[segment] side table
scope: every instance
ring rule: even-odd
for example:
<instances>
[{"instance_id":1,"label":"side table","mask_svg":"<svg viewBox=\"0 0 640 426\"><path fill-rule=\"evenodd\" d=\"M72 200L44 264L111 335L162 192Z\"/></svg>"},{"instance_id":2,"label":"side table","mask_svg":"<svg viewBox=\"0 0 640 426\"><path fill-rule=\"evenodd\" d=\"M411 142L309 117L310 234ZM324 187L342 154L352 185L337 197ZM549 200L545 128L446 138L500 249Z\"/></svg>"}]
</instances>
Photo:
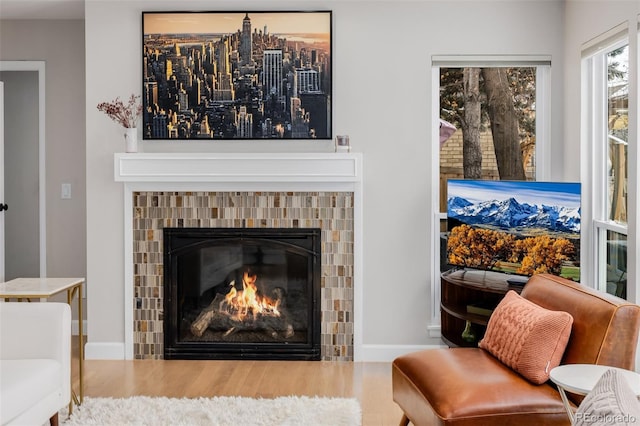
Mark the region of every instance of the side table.
<instances>
[{"instance_id":1,"label":"side table","mask_svg":"<svg viewBox=\"0 0 640 426\"><path fill-rule=\"evenodd\" d=\"M83 377L84 357L83 330L82 287L85 281L85 278L17 278L0 284L0 299L7 301L11 299L16 299L19 301L31 301L31 299L47 299L54 295L66 291L67 295L67 303L71 305L74 297L77 297L78 315L78 328L80 340L78 351L79 381L78 394L74 391L72 385L72 397L74 402L79 406L83 401ZM73 405L70 402L70 414Z\"/></svg>"},{"instance_id":2,"label":"side table","mask_svg":"<svg viewBox=\"0 0 640 426\"><path fill-rule=\"evenodd\" d=\"M573 410L565 392L568 392L579 395L587 395L595 386L600 378L607 370L612 369L618 370L627 380L631 388L636 395L640 395L640 375L636 372L615 367L601 365L587 364L568 364L561 365L551 370L550 375L550 379L557 385L562 400L572 424L574 424L575 419Z\"/></svg>"}]
</instances>

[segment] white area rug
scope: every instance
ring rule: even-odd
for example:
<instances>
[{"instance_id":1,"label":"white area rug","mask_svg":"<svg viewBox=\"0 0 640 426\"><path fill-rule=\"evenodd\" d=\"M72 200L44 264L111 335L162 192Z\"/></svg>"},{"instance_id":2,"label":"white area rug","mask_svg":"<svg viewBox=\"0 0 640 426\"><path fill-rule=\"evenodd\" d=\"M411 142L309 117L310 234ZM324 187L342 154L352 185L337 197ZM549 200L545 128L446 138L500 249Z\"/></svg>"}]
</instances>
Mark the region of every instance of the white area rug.
<instances>
[{"instance_id":1,"label":"white area rug","mask_svg":"<svg viewBox=\"0 0 640 426\"><path fill-rule=\"evenodd\" d=\"M128 398L95 398L85 397L82 405L74 408L72 416L68 419L61 414L60 420L64 426L77 426L94 425L109 426L142 425L157 426L165 425L176 426L180 425L189 426L203 425L210 426L300 426L361 426L361 407L356 399L294 396L271 399L259 399L239 397L194 398L196 399L135 396Z\"/></svg>"}]
</instances>

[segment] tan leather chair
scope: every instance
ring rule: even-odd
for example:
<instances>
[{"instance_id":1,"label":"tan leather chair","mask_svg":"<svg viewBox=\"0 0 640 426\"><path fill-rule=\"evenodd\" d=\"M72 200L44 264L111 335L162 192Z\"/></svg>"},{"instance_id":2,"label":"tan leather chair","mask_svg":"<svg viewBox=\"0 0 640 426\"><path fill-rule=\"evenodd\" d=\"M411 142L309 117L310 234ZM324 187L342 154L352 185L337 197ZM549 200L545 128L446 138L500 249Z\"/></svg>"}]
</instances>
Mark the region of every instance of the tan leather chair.
<instances>
[{"instance_id":1,"label":"tan leather chair","mask_svg":"<svg viewBox=\"0 0 640 426\"><path fill-rule=\"evenodd\" d=\"M566 425L571 424L557 390L551 382L540 385L533 384L498 360L485 350L478 348L443 348L416 352L396 358L392 365L393 399L405 412L399 425L446 425ZM573 317L572 333L561 364L574 364L578 363L607 365L633 370L640 326L640 307L622 299L595 291L581 284L552 275L540 274L531 278L521 293L523 297L547 309L569 312ZM578 406L582 398L569 394L571 401Z\"/></svg>"}]
</instances>

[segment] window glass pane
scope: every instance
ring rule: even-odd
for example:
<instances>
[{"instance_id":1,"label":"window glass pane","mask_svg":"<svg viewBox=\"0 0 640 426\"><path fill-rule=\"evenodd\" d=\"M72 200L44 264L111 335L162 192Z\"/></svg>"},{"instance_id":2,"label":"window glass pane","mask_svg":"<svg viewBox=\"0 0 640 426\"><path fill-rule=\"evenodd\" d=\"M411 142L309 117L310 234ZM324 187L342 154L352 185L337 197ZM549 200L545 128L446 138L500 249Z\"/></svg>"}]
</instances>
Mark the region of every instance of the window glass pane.
<instances>
[{"instance_id":1,"label":"window glass pane","mask_svg":"<svg viewBox=\"0 0 640 426\"><path fill-rule=\"evenodd\" d=\"M447 219L440 219L440 238L439 242L440 258L440 272L443 272L447 270L452 268L453 266L448 264L447 257L447 247L446 249L447 241Z\"/></svg>"},{"instance_id":2,"label":"window glass pane","mask_svg":"<svg viewBox=\"0 0 640 426\"><path fill-rule=\"evenodd\" d=\"M536 108L536 67L496 67L492 68L440 68L440 212L446 212L446 184L448 179L465 178L496 180L535 180ZM500 132L492 131L492 124L500 123Z\"/></svg>"},{"instance_id":3,"label":"window glass pane","mask_svg":"<svg viewBox=\"0 0 640 426\"><path fill-rule=\"evenodd\" d=\"M607 87L607 111L608 115L607 132L608 155L607 162L608 173L607 192L607 219L626 224L627 220L627 168L628 134L628 101L629 97L628 64L628 44L620 48L607 52Z\"/></svg>"},{"instance_id":4,"label":"window glass pane","mask_svg":"<svg viewBox=\"0 0 640 426\"><path fill-rule=\"evenodd\" d=\"M619 297L626 298L627 288L627 239L626 235L611 231L606 231L606 249L607 287L606 291Z\"/></svg>"}]
</instances>

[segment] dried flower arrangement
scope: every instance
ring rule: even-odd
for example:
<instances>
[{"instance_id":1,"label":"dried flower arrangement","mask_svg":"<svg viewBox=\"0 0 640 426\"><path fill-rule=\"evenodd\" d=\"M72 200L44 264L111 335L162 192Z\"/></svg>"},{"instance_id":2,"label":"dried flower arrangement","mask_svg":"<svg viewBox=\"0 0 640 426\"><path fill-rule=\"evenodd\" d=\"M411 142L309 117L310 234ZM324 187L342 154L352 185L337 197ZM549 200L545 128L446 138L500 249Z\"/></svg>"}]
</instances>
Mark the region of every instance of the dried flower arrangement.
<instances>
[{"instance_id":1,"label":"dried flower arrangement","mask_svg":"<svg viewBox=\"0 0 640 426\"><path fill-rule=\"evenodd\" d=\"M97 105L97 109L105 113L110 118L121 125L126 128L135 128L138 119L142 113L142 104L139 102L140 96L136 96L132 94L126 105L119 97L110 102L102 102Z\"/></svg>"}]
</instances>

